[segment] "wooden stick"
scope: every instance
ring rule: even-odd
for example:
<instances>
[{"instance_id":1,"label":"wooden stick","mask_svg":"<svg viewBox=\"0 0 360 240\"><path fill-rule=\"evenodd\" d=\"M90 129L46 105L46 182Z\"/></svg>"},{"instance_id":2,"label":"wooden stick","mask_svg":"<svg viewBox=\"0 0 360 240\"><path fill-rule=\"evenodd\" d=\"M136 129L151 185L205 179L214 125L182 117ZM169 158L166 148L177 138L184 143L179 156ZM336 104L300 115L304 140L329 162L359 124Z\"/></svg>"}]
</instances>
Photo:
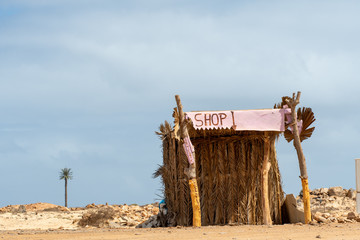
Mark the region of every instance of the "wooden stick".
<instances>
[{"instance_id":1,"label":"wooden stick","mask_svg":"<svg viewBox=\"0 0 360 240\"><path fill-rule=\"evenodd\" d=\"M305 217L305 223L307 224L311 222L310 199L308 183L308 177L305 158L302 148L298 129L297 120L297 115L296 106L299 104L300 100L301 92L299 91L296 96L296 99L295 97L295 93L293 93L293 96L291 100L287 100L288 105L291 107L292 123L293 133L294 137L294 141L293 143L297 153L298 157L299 164L302 184L303 190L304 213Z\"/></svg>"},{"instance_id":2,"label":"wooden stick","mask_svg":"<svg viewBox=\"0 0 360 240\"><path fill-rule=\"evenodd\" d=\"M185 119L182 107L183 107L181 102L180 97L179 95L175 95L176 103L177 101L177 106L179 114L179 122L181 138L184 138L188 136L188 133L186 124L184 124L184 121Z\"/></svg>"},{"instance_id":3,"label":"wooden stick","mask_svg":"<svg viewBox=\"0 0 360 240\"><path fill-rule=\"evenodd\" d=\"M191 153L194 159L193 163L189 164L189 168L185 170L185 173L189 178L190 193L192 202L193 214L193 226L198 227L202 226L201 225L201 216L200 199L196 177L196 167L195 154L194 152ZM180 97L179 95L175 95L176 103L177 101L177 106L179 113L179 115L180 137L182 141L186 138L190 138L189 137L187 126L187 123L185 119L183 111L181 102ZM190 163L190 158L189 161Z\"/></svg>"},{"instance_id":4,"label":"wooden stick","mask_svg":"<svg viewBox=\"0 0 360 240\"><path fill-rule=\"evenodd\" d=\"M271 166L271 163L269 162L270 148L270 137L266 135L268 134L265 131L264 147L264 156L262 168L262 198L263 218L263 223L266 225L272 225L272 221L270 213L269 201L268 184L268 173Z\"/></svg>"}]
</instances>

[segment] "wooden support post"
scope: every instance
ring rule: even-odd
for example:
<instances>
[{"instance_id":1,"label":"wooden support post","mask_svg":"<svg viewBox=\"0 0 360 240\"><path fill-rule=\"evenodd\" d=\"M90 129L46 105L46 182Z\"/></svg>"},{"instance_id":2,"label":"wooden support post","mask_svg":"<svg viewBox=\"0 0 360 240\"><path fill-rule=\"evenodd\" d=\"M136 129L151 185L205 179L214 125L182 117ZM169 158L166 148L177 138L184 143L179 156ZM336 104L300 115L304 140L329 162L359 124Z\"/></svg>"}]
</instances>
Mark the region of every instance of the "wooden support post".
<instances>
[{"instance_id":1,"label":"wooden support post","mask_svg":"<svg viewBox=\"0 0 360 240\"><path fill-rule=\"evenodd\" d=\"M263 224L268 225L272 225L272 221L270 213L269 201L268 184L268 173L271 166L271 163L269 162L270 148L270 138L265 131L264 146L264 156L262 168L262 199L263 219Z\"/></svg>"},{"instance_id":2,"label":"wooden support post","mask_svg":"<svg viewBox=\"0 0 360 240\"><path fill-rule=\"evenodd\" d=\"M300 176L302 184L303 192L304 213L305 217L305 223L307 224L311 222L310 198L308 182L308 177L305 158L303 152L300 139L297 123L297 115L296 106L299 104L300 100L301 92L299 91L296 96L296 99L295 97L295 93L293 93L293 95L292 99L288 100L287 101L288 106L289 105L291 109L292 121L292 128L294 137L294 141L293 143L297 153L299 162L300 172L301 176Z\"/></svg>"},{"instance_id":3,"label":"wooden support post","mask_svg":"<svg viewBox=\"0 0 360 240\"><path fill-rule=\"evenodd\" d=\"M193 227L201 227L201 216L200 199L196 177L196 168L195 153L191 151L187 153L187 155L189 162L189 168L185 170L185 173L189 178L190 193L192 202L193 214ZM190 140L184 115L182 108L181 100L179 95L175 95L175 97L179 114L180 137L184 144L191 144Z\"/></svg>"}]
</instances>

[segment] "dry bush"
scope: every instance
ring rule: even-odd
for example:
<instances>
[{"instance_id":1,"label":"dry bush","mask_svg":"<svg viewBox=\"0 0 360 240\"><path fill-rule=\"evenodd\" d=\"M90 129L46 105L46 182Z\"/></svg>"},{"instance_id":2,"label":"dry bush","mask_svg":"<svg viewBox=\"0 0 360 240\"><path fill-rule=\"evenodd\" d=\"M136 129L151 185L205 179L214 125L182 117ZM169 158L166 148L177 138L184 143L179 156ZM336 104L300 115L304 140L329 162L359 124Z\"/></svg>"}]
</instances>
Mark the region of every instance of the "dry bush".
<instances>
[{"instance_id":1,"label":"dry bush","mask_svg":"<svg viewBox=\"0 0 360 240\"><path fill-rule=\"evenodd\" d=\"M89 226L101 227L109 221L107 220L113 220L115 216L116 212L113 208L109 207L102 207L100 208L91 210L85 213L84 214L82 218L79 222L78 224L82 227Z\"/></svg>"}]
</instances>

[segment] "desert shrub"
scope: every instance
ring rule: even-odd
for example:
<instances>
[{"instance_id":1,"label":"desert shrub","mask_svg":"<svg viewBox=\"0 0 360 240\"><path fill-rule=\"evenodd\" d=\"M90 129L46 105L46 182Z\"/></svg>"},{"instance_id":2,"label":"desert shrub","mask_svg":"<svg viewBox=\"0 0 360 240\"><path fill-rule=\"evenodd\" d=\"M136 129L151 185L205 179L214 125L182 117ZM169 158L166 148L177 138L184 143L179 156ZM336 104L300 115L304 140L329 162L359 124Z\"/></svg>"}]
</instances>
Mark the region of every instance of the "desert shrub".
<instances>
[{"instance_id":1,"label":"desert shrub","mask_svg":"<svg viewBox=\"0 0 360 240\"><path fill-rule=\"evenodd\" d=\"M89 226L101 227L106 224L109 220L113 220L115 216L116 212L113 208L109 207L102 207L98 209L93 209L83 214L83 215L78 224L82 227Z\"/></svg>"},{"instance_id":2,"label":"desert shrub","mask_svg":"<svg viewBox=\"0 0 360 240\"><path fill-rule=\"evenodd\" d=\"M27 211L25 206L23 205L21 205L17 208L16 208L12 206L10 206L9 212L13 213L14 214L22 213L26 213Z\"/></svg>"}]
</instances>

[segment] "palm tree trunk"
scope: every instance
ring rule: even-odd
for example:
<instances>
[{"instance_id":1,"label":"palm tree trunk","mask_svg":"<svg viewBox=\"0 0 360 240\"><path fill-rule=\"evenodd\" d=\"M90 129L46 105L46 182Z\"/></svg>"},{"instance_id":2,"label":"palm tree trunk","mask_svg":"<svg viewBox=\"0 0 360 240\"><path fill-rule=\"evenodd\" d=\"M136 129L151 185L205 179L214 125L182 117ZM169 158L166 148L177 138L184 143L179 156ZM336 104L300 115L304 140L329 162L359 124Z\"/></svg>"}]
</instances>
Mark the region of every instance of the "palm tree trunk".
<instances>
[{"instance_id":1,"label":"palm tree trunk","mask_svg":"<svg viewBox=\"0 0 360 240\"><path fill-rule=\"evenodd\" d=\"M67 180L65 177L65 207L67 207Z\"/></svg>"}]
</instances>

